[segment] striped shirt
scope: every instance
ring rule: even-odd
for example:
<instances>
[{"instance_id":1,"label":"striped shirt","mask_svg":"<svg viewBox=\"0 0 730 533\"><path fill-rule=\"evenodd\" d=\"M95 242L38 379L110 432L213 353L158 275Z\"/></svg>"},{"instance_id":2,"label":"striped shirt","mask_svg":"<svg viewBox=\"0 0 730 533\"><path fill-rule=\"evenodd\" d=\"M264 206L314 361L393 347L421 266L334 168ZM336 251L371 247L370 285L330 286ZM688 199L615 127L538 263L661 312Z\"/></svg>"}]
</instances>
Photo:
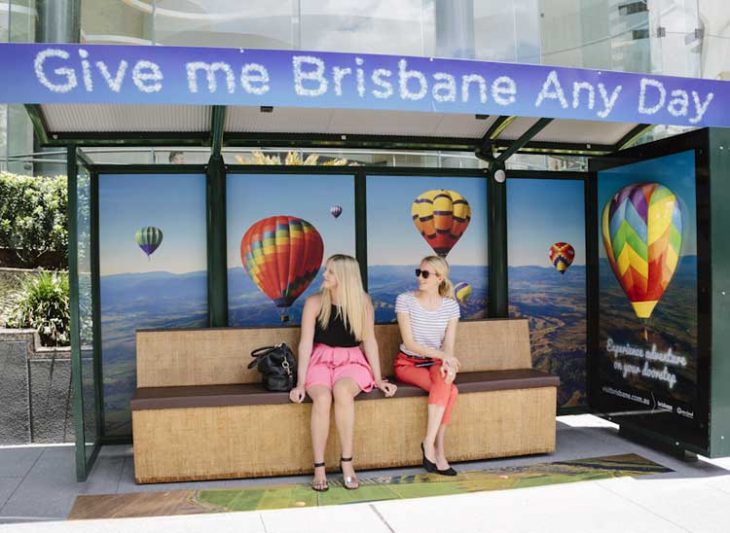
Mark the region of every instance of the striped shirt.
<instances>
[{"instance_id":1,"label":"striped shirt","mask_svg":"<svg viewBox=\"0 0 730 533\"><path fill-rule=\"evenodd\" d=\"M433 310L424 309L412 292L401 293L397 298L395 308L396 314L405 313L409 315L411 331L414 342L423 346L440 350L444 339L449 320L460 317L460 309L456 300L449 298L443 298L440 308ZM405 345L401 344L400 348L403 353L413 356L422 356L406 350Z\"/></svg>"}]
</instances>

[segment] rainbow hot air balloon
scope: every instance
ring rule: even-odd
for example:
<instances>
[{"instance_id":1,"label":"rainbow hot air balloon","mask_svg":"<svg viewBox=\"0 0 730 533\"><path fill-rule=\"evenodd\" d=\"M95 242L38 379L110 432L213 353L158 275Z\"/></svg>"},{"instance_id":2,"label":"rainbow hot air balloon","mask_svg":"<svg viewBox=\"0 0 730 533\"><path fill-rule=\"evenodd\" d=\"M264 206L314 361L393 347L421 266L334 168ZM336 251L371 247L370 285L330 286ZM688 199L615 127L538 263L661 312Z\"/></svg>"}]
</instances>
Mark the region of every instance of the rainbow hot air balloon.
<instances>
[{"instance_id":1,"label":"rainbow hot air balloon","mask_svg":"<svg viewBox=\"0 0 730 533\"><path fill-rule=\"evenodd\" d=\"M549 258L556 270L562 274L568 269L574 260L575 252L571 244L563 242L556 242L549 248Z\"/></svg>"},{"instance_id":2,"label":"rainbow hot air balloon","mask_svg":"<svg viewBox=\"0 0 730 533\"><path fill-rule=\"evenodd\" d=\"M147 226L137 230L135 234L135 239L136 243L143 251L147 255L148 261L151 255L160 245L163 239L163 233L161 229L153 226Z\"/></svg>"},{"instance_id":3,"label":"rainbow hot air balloon","mask_svg":"<svg viewBox=\"0 0 730 533\"><path fill-rule=\"evenodd\" d=\"M455 285L454 289L455 295L458 301L463 305L469 299L472 293L472 287L469 283L465 282L460 282Z\"/></svg>"},{"instance_id":4,"label":"rainbow hot air balloon","mask_svg":"<svg viewBox=\"0 0 730 533\"><path fill-rule=\"evenodd\" d=\"M458 241L466 230L471 220L471 209L466 199L457 192L448 190L430 190L419 195L413 203L411 211L414 224L418 230L437 255L445 258L452 248Z\"/></svg>"},{"instance_id":5,"label":"rainbow hot air balloon","mask_svg":"<svg viewBox=\"0 0 730 533\"><path fill-rule=\"evenodd\" d=\"M604 246L613 272L639 318L649 318L670 282L679 261L682 241L682 214L678 199L670 189L658 183L639 183L622 187L604 206L602 214L602 233Z\"/></svg>"},{"instance_id":6,"label":"rainbow hot air balloon","mask_svg":"<svg viewBox=\"0 0 730 533\"><path fill-rule=\"evenodd\" d=\"M323 241L317 230L308 222L297 217L281 215L265 218L254 223L246 232L241 240L240 251L242 264L247 273L260 290L270 298L276 306L282 309L281 321L288 321L287 308L304 292L318 272L323 258Z\"/></svg>"},{"instance_id":7,"label":"rainbow hot air balloon","mask_svg":"<svg viewBox=\"0 0 730 533\"><path fill-rule=\"evenodd\" d=\"M341 215L343 210L342 206L338 205L334 205L330 207L330 213L336 220Z\"/></svg>"}]
</instances>

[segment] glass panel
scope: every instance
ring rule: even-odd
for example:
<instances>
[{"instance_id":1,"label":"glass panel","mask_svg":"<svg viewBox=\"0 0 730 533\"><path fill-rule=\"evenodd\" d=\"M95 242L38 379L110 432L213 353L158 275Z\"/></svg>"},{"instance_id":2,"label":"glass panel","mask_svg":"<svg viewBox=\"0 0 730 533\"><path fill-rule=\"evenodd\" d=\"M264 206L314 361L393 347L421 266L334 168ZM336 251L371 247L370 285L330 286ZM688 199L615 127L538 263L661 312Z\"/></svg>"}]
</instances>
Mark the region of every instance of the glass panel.
<instances>
[{"instance_id":1,"label":"glass panel","mask_svg":"<svg viewBox=\"0 0 730 533\"><path fill-rule=\"evenodd\" d=\"M33 153L33 134L32 125L23 105L3 105L0 114L0 157L9 172L29 175L33 174L33 166L30 162L8 159L13 156ZM35 4L34 0L15 0L0 5L0 42L11 42L20 43L35 42L35 21L36 15Z\"/></svg>"},{"instance_id":2,"label":"glass panel","mask_svg":"<svg viewBox=\"0 0 730 533\"><path fill-rule=\"evenodd\" d=\"M0 171L7 170L7 122L8 106L5 104L0 104ZM9 42L9 5L4 5L0 4L0 43L4 43Z\"/></svg>"},{"instance_id":3,"label":"glass panel","mask_svg":"<svg viewBox=\"0 0 730 533\"><path fill-rule=\"evenodd\" d=\"M353 175L279 174L228 174L227 181L228 296L229 304L229 326L273 325L288 321L295 324L300 323L302 306L308 296L318 290L321 284L321 265L324 259L336 252L355 256L355 216L354 179ZM297 271L277 268L277 261L283 261L288 265L294 260ZM264 245L272 248L271 253L253 254ZM254 268L261 272L256 282L250 274ZM315 251L322 246L322 256Z\"/></svg>"},{"instance_id":4,"label":"glass panel","mask_svg":"<svg viewBox=\"0 0 730 533\"><path fill-rule=\"evenodd\" d=\"M650 16L652 71L667 75L698 77L701 72L701 57L703 40L698 19L698 5L697 0L651 0L650 5Z\"/></svg>"},{"instance_id":5,"label":"glass panel","mask_svg":"<svg viewBox=\"0 0 730 533\"><path fill-rule=\"evenodd\" d=\"M37 14L35 6L35 0L13 0L9 2L10 6L9 16L10 28L9 41L20 43L31 43L35 41L35 25Z\"/></svg>"},{"instance_id":6,"label":"glass panel","mask_svg":"<svg viewBox=\"0 0 730 533\"><path fill-rule=\"evenodd\" d=\"M191 2L187 0L156 0L154 11L154 36L156 44L190 46L241 48L282 49L298 48L296 38L296 27L293 23L295 2L262 0L209 0L205 2Z\"/></svg>"},{"instance_id":7,"label":"glass panel","mask_svg":"<svg viewBox=\"0 0 730 533\"><path fill-rule=\"evenodd\" d=\"M518 61L522 63L540 63L540 36L538 0L476 0L474 4L474 29L476 53L475 57L485 60L508 61Z\"/></svg>"},{"instance_id":8,"label":"glass panel","mask_svg":"<svg viewBox=\"0 0 730 533\"><path fill-rule=\"evenodd\" d=\"M301 20L301 44L298 48L308 50L412 55L434 55L434 14L433 3L422 0L401 0L397 2L386 0L341 0L337 2L323 2L319 0L300 0Z\"/></svg>"},{"instance_id":9,"label":"glass panel","mask_svg":"<svg viewBox=\"0 0 730 533\"><path fill-rule=\"evenodd\" d=\"M730 80L730 14L726 0L699 0L699 26L703 32L703 37L701 64L701 74L703 78Z\"/></svg>"},{"instance_id":10,"label":"glass panel","mask_svg":"<svg viewBox=\"0 0 730 533\"><path fill-rule=\"evenodd\" d=\"M376 321L382 323L395 321L394 307L397 294L417 288L414 269L422 258L438 251L445 255L450 265L450 279L455 284L464 284L460 302L463 319L486 318L488 273L487 242L487 178L474 177L373 176L367 176L368 288L376 310ZM438 223L451 229L451 235L429 241L420 233L425 227L420 223L415 226L411 211L414 201L422 195L429 200L442 189L447 191L447 197L431 205L431 211L422 213L425 218L437 211ZM459 205L463 199L469 204L470 214ZM458 219L467 219L467 225Z\"/></svg>"},{"instance_id":11,"label":"glass panel","mask_svg":"<svg viewBox=\"0 0 730 533\"><path fill-rule=\"evenodd\" d=\"M583 180L529 179L513 179L507 181L509 310L511 318L525 317L529 320L534 368L549 372L560 377L558 407L586 406L587 312L586 308L585 211L585 193Z\"/></svg>"},{"instance_id":12,"label":"glass panel","mask_svg":"<svg viewBox=\"0 0 730 533\"><path fill-rule=\"evenodd\" d=\"M94 329L92 267L93 256L91 242L92 225L91 208L91 181L88 169L79 165L77 183L77 262L79 289L79 318L82 394L83 400L83 415L86 456L88 460L93 452L99 433L97 386L95 373L94 340Z\"/></svg>"},{"instance_id":13,"label":"glass panel","mask_svg":"<svg viewBox=\"0 0 730 533\"><path fill-rule=\"evenodd\" d=\"M99 241L103 378L104 392L105 436L127 436L131 434L129 401L136 387L135 330L143 328L163 328L204 327L208 324L206 218L206 177L201 174L108 174L99 176Z\"/></svg>"},{"instance_id":14,"label":"glass panel","mask_svg":"<svg viewBox=\"0 0 730 533\"><path fill-rule=\"evenodd\" d=\"M128 1L110 0L81 0L81 42L104 44L148 45L153 44L152 17L152 2L137 0Z\"/></svg>"},{"instance_id":15,"label":"glass panel","mask_svg":"<svg viewBox=\"0 0 730 533\"><path fill-rule=\"evenodd\" d=\"M199 148L182 147L178 148L159 147L155 148L87 148L83 150L94 164L117 164L121 165L130 164L154 165L163 164L188 164L203 165L207 164L210 158L210 148Z\"/></svg>"},{"instance_id":16,"label":"glass panel","mask_svg":"<svg viewBox=\"0 0 730 533\"><path fill-rule=\"evenodd\" d=\"M555 65L646 72L651 72L651 40L652 32L649 7L646 1L612 0L586 0L579 2L560 0L541 0L541 14L542 63Z\"/></svg>"}]
</instances>

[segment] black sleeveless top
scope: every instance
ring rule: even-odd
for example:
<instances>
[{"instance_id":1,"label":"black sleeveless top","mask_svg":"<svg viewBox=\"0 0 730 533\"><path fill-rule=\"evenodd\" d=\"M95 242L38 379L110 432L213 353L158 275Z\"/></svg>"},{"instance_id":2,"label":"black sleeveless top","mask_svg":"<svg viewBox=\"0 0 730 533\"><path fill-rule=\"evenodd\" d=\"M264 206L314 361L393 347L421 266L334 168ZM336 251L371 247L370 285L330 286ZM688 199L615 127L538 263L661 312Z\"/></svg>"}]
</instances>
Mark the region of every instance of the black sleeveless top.
<instances>
[{"instance_id":1,"label":"black sleeveless top","mask_svg":"<svg viewBox=\"0 0 730 533\"><path fill-rule=\"evenodd\" d=\"M334 347L352 347L359 346L360 343L345 325L341 316L337 316L337 306L332 305L329 323L326 329L322 329L318 319L315 324L314 343L319 343Z\"/></svg>"}]
</instances>

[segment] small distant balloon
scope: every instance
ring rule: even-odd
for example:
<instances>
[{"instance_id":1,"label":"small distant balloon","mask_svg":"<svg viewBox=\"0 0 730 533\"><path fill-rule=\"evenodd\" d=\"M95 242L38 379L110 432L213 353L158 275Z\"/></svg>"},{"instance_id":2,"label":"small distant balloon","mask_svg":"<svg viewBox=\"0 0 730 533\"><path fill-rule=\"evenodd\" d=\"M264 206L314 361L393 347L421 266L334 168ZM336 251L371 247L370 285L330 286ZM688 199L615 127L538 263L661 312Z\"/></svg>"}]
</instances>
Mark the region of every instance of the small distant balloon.
<instances>
[{"instance_id":1,"label":"small distant balloon","mask_svg":"<svg viewBox=\"0 0 730 533\"><path fill-rule=\"evenodd\" d=\"M342 214L343 210L342 206L338 205L334 205L330 207L330 213L336 220Z\"/></svg>"},{"instance_id":2,"label":"small distant balloon","mask_svg":"<svg viewBox=\"0 0 730 533\"><path fill-rule=\"evenodd\" d=\"M135 234L135 239L136 243L148 257L148 261L153 252L159 247L163 239L163 233L161 229L153 226L147 226L137 230Z\"/></svg>"},{"instance_id":3,"label":"small distant balloon","mask_svg":"<svg viewBox=\"0 0 730 533\"><path fill-rule=\"evenodd\" d=\"M467 229L471 219L471 209L467 200L462 195L455 191L443 190L428 190L417 197L412 204L411 209L412 219L416 228L436 254L445 258Z\"/></svg>"},{"instance_id":4,"label":"small distant balloon","mask_svg":"<svg viewBox=\"0 0 730 533\"><path fill-rule=\"evenodd\" d=\"M567 269L569 268L573 261L575 256L575 251L571 244L564 242L556 242L549 248L549 258L553 266L560 274L564 274Z\"/></svg>"},{"instance_id":5,"label":"small distant balloon","mask_svg":"<svg viewBox=\"0 0 730 533\"><path fill-rule=\"evenodd\" d=\"M465 282L461 282L456 284L454 289L457 300L462 304L466 303L472 294L472 287L469 283Z\"/></svg>"}]
</instances>

